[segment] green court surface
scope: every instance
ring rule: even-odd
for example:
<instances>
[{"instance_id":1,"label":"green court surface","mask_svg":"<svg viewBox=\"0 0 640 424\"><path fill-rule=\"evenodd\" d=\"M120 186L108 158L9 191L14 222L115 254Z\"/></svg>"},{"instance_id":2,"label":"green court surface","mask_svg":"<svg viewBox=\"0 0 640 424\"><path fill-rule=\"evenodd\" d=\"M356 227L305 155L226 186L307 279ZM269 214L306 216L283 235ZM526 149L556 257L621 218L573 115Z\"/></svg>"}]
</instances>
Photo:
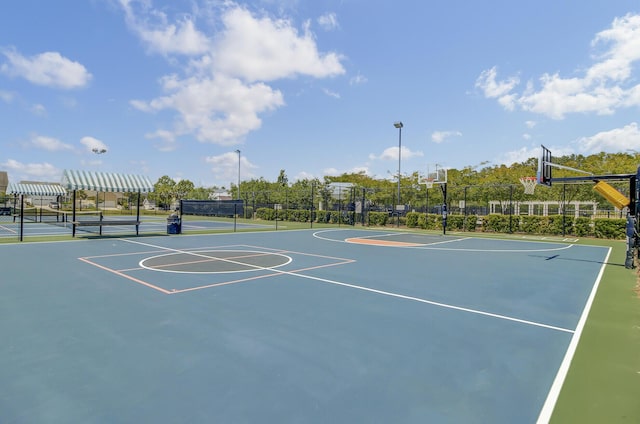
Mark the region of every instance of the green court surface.
<instances>
[{"instance_id":1,"label":"green court surface","mask_svg":"<svg viewBox=\"0 0 640 424\"><path fill-rule=\"evenodd\" d=\"M92 239L69 242L0 244L3 274L0 300L2 344L0 348L0 423L103 423L126 422L182 423L365 423L528 423L549 421L568 370L585 323L604 271L614 267L610 247L541 240L514 240L351 229L312 229L293 231ZM574 386L579 379L569 374L565 384ZM576 361L585 357L578 348Z\"/></svg>"}]
</instances>

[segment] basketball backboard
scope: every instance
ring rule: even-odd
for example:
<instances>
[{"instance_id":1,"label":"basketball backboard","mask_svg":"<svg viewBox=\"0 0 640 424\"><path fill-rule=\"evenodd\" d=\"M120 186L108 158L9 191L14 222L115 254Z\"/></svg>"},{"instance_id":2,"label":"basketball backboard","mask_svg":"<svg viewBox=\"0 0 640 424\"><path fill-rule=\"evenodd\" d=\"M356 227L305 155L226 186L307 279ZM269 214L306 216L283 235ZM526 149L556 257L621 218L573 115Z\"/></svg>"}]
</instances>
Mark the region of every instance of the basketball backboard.
<instances>
[{"instance_id":1,"label":"basketball backboard","mask_svg":"<svg viewBox=\"0 0 640 424\"><path fill-rule=\"evenodd\" d=\"M544 185L551 186L552 178L552 158L551 151L547 148L541 144L541 151L538 163L537 179L538 183Z\"/></svg>"},{"instance_id":2,"label":"basketball backboard","mask_svg":"<svg viewBox=\"0 0 640 424\"><path fill-rule=\"evenodd\" d=\"M437 184L447 184L447 169L438 164L433 164L431 165L427 165L427 172L425 178L432 181Z\"/></svg>"}]
</instances>

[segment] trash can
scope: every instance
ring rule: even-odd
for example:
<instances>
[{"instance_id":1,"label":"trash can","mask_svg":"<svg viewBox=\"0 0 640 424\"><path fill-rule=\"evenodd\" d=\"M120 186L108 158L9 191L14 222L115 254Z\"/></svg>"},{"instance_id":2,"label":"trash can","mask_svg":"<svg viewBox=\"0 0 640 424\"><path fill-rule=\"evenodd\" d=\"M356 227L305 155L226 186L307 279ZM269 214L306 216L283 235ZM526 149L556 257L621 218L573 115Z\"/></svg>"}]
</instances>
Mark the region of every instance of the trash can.
<instances>
[{"instance_id":1,"label":"trash can","mask_svg":"<svg viewBox=\"0 0 640 424\"><path fill-rule=\"evenodd\" d=\"M167 219L167 234L181 234L181 219L178 215L174 214L171 214Z\"/></svg>"}]
</instances>

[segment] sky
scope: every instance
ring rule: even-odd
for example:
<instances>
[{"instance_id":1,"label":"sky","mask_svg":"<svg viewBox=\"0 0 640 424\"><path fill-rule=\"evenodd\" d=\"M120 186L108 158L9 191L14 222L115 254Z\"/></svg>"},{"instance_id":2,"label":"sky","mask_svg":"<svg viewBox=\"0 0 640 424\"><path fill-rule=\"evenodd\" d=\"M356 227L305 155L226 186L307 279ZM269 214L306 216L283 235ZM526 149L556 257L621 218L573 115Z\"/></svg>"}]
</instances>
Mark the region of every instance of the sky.
<instances>
[{"instance_id":1,"label":"sky","mask_svg":"<svg viewBox=\"0 0 640 424\"><path fill-rule=\"evenodd\" d=\"M635 0L539 0L531 3L508 0L387 1L373 0L257 0L250 2L207 0L23 0L2 2L0 9L0 171L7 171L10 182L29 181L60 182L64 169L141 174L154 181L165 175L177 181L188 179L198 187L229 187L237 181L262 178L275 182L283 169L289 181L362 172L374 178L387 179L439 167L456 168L507 165L539 156L540 144L550 148L554 156L608 152L640 152L640 4ZM393 124L403 122L401 131Z\"/></svg>"}]
</instances>

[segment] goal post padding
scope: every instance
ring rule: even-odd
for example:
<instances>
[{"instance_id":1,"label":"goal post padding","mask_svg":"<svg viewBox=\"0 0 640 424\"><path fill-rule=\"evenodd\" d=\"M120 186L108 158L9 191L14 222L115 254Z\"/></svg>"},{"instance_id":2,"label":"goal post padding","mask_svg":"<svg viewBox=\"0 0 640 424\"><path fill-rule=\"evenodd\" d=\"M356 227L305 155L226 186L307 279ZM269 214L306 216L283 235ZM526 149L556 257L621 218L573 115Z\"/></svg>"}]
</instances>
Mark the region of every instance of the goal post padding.
<instances>
[{"instance_id":1,"label":"goal post padding","mask_svg":"<svg viewBox=\"0 0 640 424\"><path fill-rule=\"evenodd\" d=\"M612 186L603 181L600 181L592 188L599 193L615 206L617 208L621 210L626 207L630 205L630 200L616 189Z\"/></svg>"}]
</instances>

